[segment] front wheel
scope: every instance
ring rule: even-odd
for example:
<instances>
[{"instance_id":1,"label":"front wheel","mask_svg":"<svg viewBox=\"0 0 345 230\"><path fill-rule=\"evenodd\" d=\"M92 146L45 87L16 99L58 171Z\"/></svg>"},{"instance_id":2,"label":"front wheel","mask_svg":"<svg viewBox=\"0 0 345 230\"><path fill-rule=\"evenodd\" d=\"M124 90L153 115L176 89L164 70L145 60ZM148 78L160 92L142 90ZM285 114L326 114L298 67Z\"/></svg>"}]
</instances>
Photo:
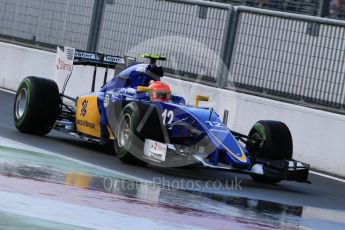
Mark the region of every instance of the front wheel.
<instances>
[{"instance_id":1,"label":"front wheel","mask_svg":"<svg viewBox=\"0 0 345 230\"><path fill-rule=\"evenodd\" d=\"M123 109L119 117L118 122L115 133L116 139L114 142L116 155L123 162L127 164L138 165L142 166L148 164L138 158L142 155L144 146L144 142L140 139L136 129L138 121L141 116L141 109L137 103L130 103Z\"/></svg>"},{"instance_id":2,"label":"front wheel","mask_svg":"<svg viewBox=\"0 0 345 230\"><path fill-rule=\"evenodd\" d=\"M251 155L255 158L259 158L277 160L291 160L293 153L293 146L292 137L290 131L286 125L282 122L278 121L263 120L257 122L252 128L249 133L249 138L253 140L261 139L261 145L253 147L254 146L246 146ZM267 183L271 184L280 182L281 179L270 177L263 175L252 175L253 180L263 183Z\"/></svg>"}]
</instances>

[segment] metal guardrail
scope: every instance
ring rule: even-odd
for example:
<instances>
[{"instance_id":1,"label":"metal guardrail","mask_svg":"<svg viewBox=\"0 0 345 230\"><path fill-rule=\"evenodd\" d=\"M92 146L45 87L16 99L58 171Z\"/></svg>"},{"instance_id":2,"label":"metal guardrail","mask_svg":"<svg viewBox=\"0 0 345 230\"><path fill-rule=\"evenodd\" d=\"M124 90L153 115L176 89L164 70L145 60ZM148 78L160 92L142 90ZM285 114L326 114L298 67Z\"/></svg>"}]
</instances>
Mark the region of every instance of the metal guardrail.
<instances>
[{"instance_id":1,"label":"metal guardrail","mask_svg":"<svg viewBox=\"0 0 345 230\"><path fill-rule=\"evenodd\" d=\"M67 45L81 49L86 49L88 40L91 17L93 10L93 5L95 0L84 0L79 2L70 0L32 0L28 1L14 0L0 0L0 34L2 34L28 40L28 41L46 43L58 45L69 44Z\"/></svg>"},{"instance_id":2,"label":"metal guardrail","mask_svg":"<svg viewBox=\"0 0 345 230\"><path fill-rule=\"evenodd\" d=\"M343 63L343 58L345 54L345 22L343 21L271 11L246 7L236 7L238 22L236 36L235 49L232 55L232 60L227 87L235 86L247 89L319 104L339 108L345 105L345 71Z\"/></svg>"},{"instance_id":3,"label":"metal guardrail","mask_svg":"<svg viewBox=\"0 0 345 230\"><path fill-rule=\"evenodd\" d=\"M161 55L169 57L167 61L163 63L165 67L178 73L185 73L194 77L207 79L214 82L217 74L217 58L222 55L222 42L229 12L229 5L218 3L205 1L185 0L167 0L163 1L151 0L144 1L140 0L133 0L127 1L117 0L113 0L111 4L106 4L103 17L103 22L100 34L98 49L106 53L112 52L117 53L126 54L130 56L139 56L140 53L158 53Z\"/></svg>"},{"instance_id":4,"label":"metal guardrail","mask_svg":"<svg viewBox=\"0 0 345 230\"><path fill-rule=\"evenodd\" d=\"M200 80L215 82L217 74L217 58L223 54L222 43L229 12L230 5L216 2L193 0L150 0L146 1L136 0L88 0L84 1L62 0L34 0L30 1L10 0L0 0L0 34L21 42L26 41L32 44L46 44L65 45L95 52L99 51L107 53L137 55L141 53L158 53L169 57L168 62L164 63L166 69L174 74L184 74ZM138 44L149 39L154 39L149 43L143 43L139 49Z\"/></svg>"},{"instance_id":5,"label":"metal guardrail","mask_svg":"<svg viewBox=\"0 0 345 230\"><path fill-rule=\"evenodd\" d=\"M329 18L340 19L345 20L345 5L344 1L340 0L216 0L214 1L238 5L260 8L273 10L277 11L308 15L324 17Z\"/></svg>"},{"instance_id":6,"label":"metal guardrail","mask_svg":"<svg viewBox=\"0 0 345 230\"><path fill-rule=\"evenodd\" d=\"M320 11L323 2L327 2L329 0L215 0L217 1L224 2L236 5L241 5L245 6L261 8L273 10L287 12L302 14L311 15L318 15ZM327 3L330 5L330 2Z\"/></svg>"}]
</instances>

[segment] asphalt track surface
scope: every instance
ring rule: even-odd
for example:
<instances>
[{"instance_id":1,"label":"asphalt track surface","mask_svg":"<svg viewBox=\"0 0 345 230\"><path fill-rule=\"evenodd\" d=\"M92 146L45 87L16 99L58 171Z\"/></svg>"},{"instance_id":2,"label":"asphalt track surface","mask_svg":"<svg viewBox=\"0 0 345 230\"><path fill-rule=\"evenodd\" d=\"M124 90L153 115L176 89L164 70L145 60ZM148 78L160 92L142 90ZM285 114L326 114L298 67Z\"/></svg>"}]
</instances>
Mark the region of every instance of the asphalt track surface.
<instances>
[{"instance_id":1,"label":"asphalt track surface","mask_svg":"<svg viewBox=\"0 0 345 230\"><path fill-rule=\"evenodd\" d=\"M267 185L254 182L249 176L221 171L191 167L183 168L161 168L153 166L139 167L126 165L120 162L115 156L111 148L105 150L96 144L92 143L70 136L66 134L53 131L46 136L42 137L25 134L18 132L14 126L12 116L14 95L0 90L0 137L10 139L73 158L143 179L170 185L179 189L192 190L202 194L213 195L219 197L237 197L241 199L246 199L262 201L267 201L281 204L302 207L311 207L330 210L345 211L345 183L335 180L312 174L308 177L312 184L310 184L284 181L275 185ZM231 187L231 182L240 182L238 187ZM212 186L211 181L217 181L216 186Z\"/></svg>"}]
</instances>

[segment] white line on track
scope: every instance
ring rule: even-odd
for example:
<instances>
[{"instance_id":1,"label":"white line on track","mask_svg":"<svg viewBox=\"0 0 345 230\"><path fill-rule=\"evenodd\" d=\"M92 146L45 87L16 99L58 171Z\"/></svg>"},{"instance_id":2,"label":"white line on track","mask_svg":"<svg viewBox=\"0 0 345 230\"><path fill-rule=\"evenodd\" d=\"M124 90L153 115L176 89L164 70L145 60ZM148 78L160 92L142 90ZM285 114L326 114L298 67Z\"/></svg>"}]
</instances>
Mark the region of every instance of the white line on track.
<instances>
[{"instance_id":1,"label":"white line on track","mask_svg":"<svg viewBox=\"0 0 345 230\"><path fill-rule=\"evenodd\" d=\"M312 175L313 174L323 177L330 179L336 180L336 181L340 182L345 183L345 179L337 178L339 177L332 176L318 172L316 172L311 170L309 171Z\"/></svg>"},{"instance_id":2,"label":"white line on track","mask_svg":"<svg viewBox=\"0 0 345 230\"><path fill-rule=\"evenodd\" d=\"M3 89L5 88L0 88L0 91L2 91L13 94L16 94L16 92L11 90Z\"/></svg>"},{"instance_id":3,"label":"white line on track","mask_svg":"<svg viewBox=\"0 0 345 230\"><path fill-rule=\"evenodd\" d=\"M345 179L337 178L339 177L332 176L322 173L310 170L310 173L316 175L330 179L335 180L339 182L345 183ZM2 91L13 94L16 94L16 92L9 90L1 88L0 87L0 91Z\"/></svg>"}]
</instances>

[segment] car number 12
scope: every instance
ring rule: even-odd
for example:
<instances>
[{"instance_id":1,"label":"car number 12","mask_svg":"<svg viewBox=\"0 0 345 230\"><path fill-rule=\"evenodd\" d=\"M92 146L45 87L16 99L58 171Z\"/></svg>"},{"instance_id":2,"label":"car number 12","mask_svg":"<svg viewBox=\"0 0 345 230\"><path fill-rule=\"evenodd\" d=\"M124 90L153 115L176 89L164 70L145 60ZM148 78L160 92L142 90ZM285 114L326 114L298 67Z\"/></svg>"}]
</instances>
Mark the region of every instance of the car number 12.
<instances>
[{"instance_id":1,"label":"car number 12","mask_svg":"<svg viewBox=\"0 0 345 230\"><path fill-rule=\"evenodd\" d=\"M223 127L222 123L218 122L216 122L206 121L206 123L212 127L222 128Z\"/></svg>"},{"instance_id":2,"label":"car number 12","mask_svg":"<svg viewBox=\"0 0 345 230\"><path fill-rule=\"evenodd\" d=\"M163 125L170 124L171 124L174 118L174 114L172 110L169 110L165 109L162 114Z\"/></svg>"}]
</instances>

